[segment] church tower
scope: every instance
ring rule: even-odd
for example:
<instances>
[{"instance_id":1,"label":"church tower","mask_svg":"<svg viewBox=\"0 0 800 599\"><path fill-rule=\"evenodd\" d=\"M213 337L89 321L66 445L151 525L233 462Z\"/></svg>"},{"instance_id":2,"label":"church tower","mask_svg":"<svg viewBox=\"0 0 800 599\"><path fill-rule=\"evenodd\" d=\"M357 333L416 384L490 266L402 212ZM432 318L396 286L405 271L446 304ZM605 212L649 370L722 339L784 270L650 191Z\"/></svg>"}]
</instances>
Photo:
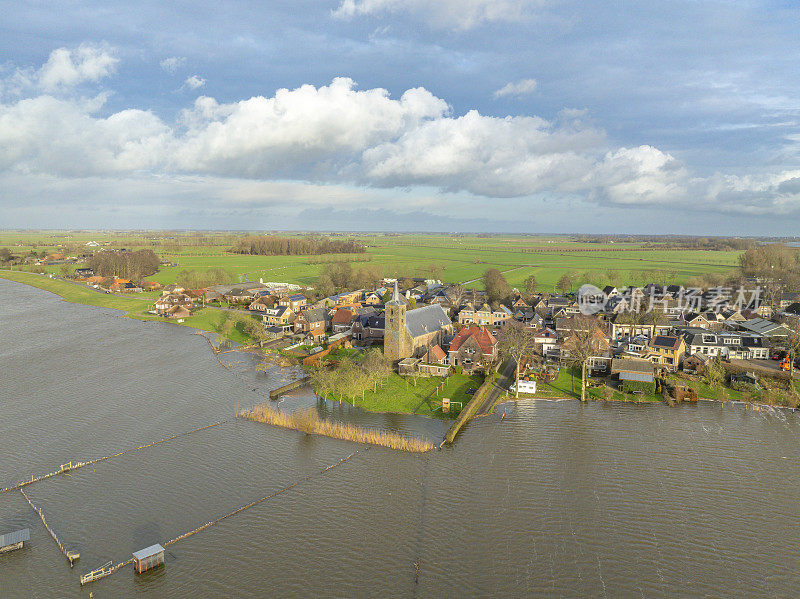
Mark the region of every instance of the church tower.
<instances>
[{"instance_id":1,"label":"church tower","mask_svg":"<svg viewBox=\"0 0 800 599\"><path fill-rule=\"evenodd\" d=\"M384 353L385 358L392 364L410 355L407 348L406 331L406 304L400 299L397 282L395 282L394 292L391 300L386 303L385 310Z\"/></svg>"}]
</instances>

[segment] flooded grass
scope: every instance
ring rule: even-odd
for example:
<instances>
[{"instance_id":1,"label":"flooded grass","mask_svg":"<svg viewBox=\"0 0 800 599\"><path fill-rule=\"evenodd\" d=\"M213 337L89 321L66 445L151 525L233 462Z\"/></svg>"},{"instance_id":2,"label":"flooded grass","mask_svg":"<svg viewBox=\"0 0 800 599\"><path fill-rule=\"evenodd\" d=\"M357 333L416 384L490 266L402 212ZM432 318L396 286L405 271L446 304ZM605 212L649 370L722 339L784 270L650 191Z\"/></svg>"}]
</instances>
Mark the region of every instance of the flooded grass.
<instances>
[{"instance_id":1,"label":"flooded grass","mask_svg":"<svg viewBox=\"0 0 800 599\"><path fill-rule=\"evenodd\" d=\"M434 446L427 441L421 439L405 437L396 433L391 432L360 428L352 425L321 419L314 407L294 413L282 412L277 410L266 404L259 404L250 409L241 410L238 415L243 418L272 425L301 431L307 434L316 434L354 442L381 446L396 450L421 453L432 450Z\"/></svg>"}]
</instances>

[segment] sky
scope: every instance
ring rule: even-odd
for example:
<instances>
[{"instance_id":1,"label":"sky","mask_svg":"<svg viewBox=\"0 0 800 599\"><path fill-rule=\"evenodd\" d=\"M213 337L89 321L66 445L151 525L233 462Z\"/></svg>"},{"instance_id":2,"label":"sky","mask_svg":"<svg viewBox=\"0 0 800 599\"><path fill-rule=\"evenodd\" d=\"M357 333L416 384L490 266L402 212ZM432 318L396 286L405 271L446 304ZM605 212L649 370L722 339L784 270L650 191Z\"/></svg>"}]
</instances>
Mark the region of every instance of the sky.
<instances>
[{"instance_id":1,"label":"sky","mask_svg":"<svg viewBox=\"0 0 800 599\"><path fill-rule=\"evenodd\" d=\"M800 2L690 0L615 2L584 0L279 0L267 2L6 2L0 2L0 228L55 228L434 231L534 233L619 233L721 235L797 235L800 226Z\"/></svg>"}]
</instances>

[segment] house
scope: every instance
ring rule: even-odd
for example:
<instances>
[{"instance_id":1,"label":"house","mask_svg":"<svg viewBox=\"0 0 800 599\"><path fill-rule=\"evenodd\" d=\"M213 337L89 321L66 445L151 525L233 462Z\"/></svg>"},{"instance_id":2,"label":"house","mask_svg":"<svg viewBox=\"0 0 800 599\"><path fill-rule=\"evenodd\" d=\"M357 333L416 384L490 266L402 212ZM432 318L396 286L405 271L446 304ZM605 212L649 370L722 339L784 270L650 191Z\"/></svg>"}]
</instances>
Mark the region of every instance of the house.
<instances>
[{"instance_id":1,"label":"house","mask_svg":"<svg viewBox=\"0 0 800 599\"><path fill-rule=\"evenodd\" d=\"M354 320L352 326L352 332L353 338L362 341L382 341L384 337L385 323L385 319L384 315L370 314L360 315Z\"/></svg>"},{"instance_id":2,"label":"house","mask_svg":"<svg viewBox=\"0 0 800 599\"><path fill-rule=\"evenodd\" d=\"M448 358L450 365L455 367L460 366L466 371L471 371L478 368L486 369L497 359L497 339L486 328L475 325L471 325L460 330L456 335L449 347Z\"/></svg>"},{"instance_id":3,"label":"house","mask_svg":"<svg viewBox=\"0 0 800 599\"><path fill-rule=\"evenodd\" d=\"M299 314L295 320L295 332L301 333L316 340L318 340L325 336L328 325L329 318L327 309L323 308L312 308L304 311Z\"/></svg>"},{"instance_id":4,"label":"house","mask_svg":"<svg viewBox=\"0 0 800 599\"><path fill-rule=\"evenodd\" d=\"M785 341L793 333L790 329L784 325L780 324L761 318L754 318L737 323L740 328L760 335L767 340Z\"/></svg>"},{"instance_id":5,"label":"house","mask_svg":"<svg viewBox=\"0 0 800 599\"><path fill-rule=\"evenodd\" d=\"M176 306L182 306L188 310L191 310L193 306L193 301L188 295L181 293L173 293L171 294L162 295L155 303L155 311L159 314L165 314L171 309Z\"/></svg>"},{"instance_id":6,"label":"house","mask_svg":"<svg viewBox=\"0 0 800 599\"><path fill-rule=\"evenodd\" d=\"M300 294L292 294L281 297L278 301L278 304L282 306L286 306L290 308L294 313L300 312L301 308L307 304L307 299L304 295Z\"/></svg>"},{"instance_id":7,"label":"house","mask_svg":"<svg viewBox=\"0 0 800 599\"><path fill-rule=\"evenodd\" d=\"M780 295L779 305L780 309L785 309L791 305L795 303L800 302L800 292L785 292ZM76 272L77 275L77 269Z\"/></svg>"},{"instance_id":8,"label":"house","mask_svg":"<svg viewBox=\"0 0 800 599\"><path fill-rule=\"evenodd\" d=\"M676 371L682 362L686 346L684 339L680 336L655 335L651 340L647 348L648 353L646 357L655 364L663 366L672 371Z\"/></svg>"},{"instance_id":9,"label":"house","mask_svg":"<svg viewBox=\"0 0 800 599\"><path fill-rule=\"evenodd\" d=\"M480 326L500 327L514 317L510 309L501 304L497 310L493 310L488 304L484 303L480 307L476 308L470 302L458 313L458 321L461 326L474 324Z\"/></svg>"},{"instance_id":10,"label":"house","mask_svg":"<svg viewBox=\"0 0 800 599\"><path fill-rule=\"evenodd\" d=\"M588 332L596 329L602 331L604 335L607 328L606 323L598 317L586 316L568 316L555 319L555 330L559 338L566 338L573 335L576 332Z\"/></svg>"},{"instance_id":11,"label":"house","mask_svg":"<svg viewBox=\"0 0 800 599\"><path fill-rule=\"evenodd\" d=\"M274 305L261 311L262 313L262 321L267 326L278 326L284 329L291 328L296 321L296 314L287 306Z\"/></svg>"},{"instance_id":12,"label":"house","mask_svg":"<svg viewBox=\"0 0 800 599\"><path fill-rule=\"evenodd\" d=\"M626 358L615 358L612 361L611 375L617 375L620 381L654 382L654 366L652 362L644 359Z\"/></svg>"},{"instance_id":13,"label":"house","mask_svg":"<svg viewBox=\"0 0 800 599\"><path fill-rule=\"evenodd\" d=\"M697 353L701 353L713 357L725 355L726 352L724 346L715 333L705 330L696 329L687 331L684 335L686 345L686 352L690 355Z\"/></svg>"},{"instance_id":14,"label":"house","mask_svg":"<svg viewBox=\"0 0 800 599\"><path fill-rule=\"evenodd\" d=\"M424 361L429 364L447 364L448 355L443 350L440 345L436 344L436 345L430 347L424 358Z\"/></svg>"},{"instance_id":15,"label":"house","mask_svg":"<svg viewBox=\"0 0 800 599\"><path fill-rule=\"evenodd\" d=\"M624 337L633 337L639 335L644 335L650 338L654 333L655 325L643 323L632 323L626 314L616 314L610 319L611 327L611 337L615 339L620 339Z\"/></svg>"},{"instance_id":16,"label":"house","mask_svg":"<svg viewBox=\"0 0 800 599\"><path fill-rule=\"evenodd\" d=\"M185 289L183 287L176 284L170 284L163 287L162 294L163 295L178 293L177 294L183 293Z\"/></svg>"},{"instance_id":17,"label":"house","mask_svg":"<svg viewBox=\"0 0 800 599\"><path fill-rule=\"evenodd\" d=\"M769 349L763 345L763 338L759 335L753 333L738 331L727 331L718 333L717 337L724 347L722 355L731 358L751 360L754 359L768 359L769 355Z\"/></svg>"},{"instance_id":18,"label":"house","mask_svg":"<svg viewBox=\"0 0 800 599\"><path fill-rule=\"evenodd\" d=\"M338 308L331 319L332 331L334 334L346 332L348 333L352 331L353 322L355 315L353 310L349 308Z\"/></svg>"},{"instance_id":19,"label":"house","mask_svg":"<svg viewBox=\"0 0 800 599\"><path fill-rule=\"evenodd\" d=\"M248 309L252 311L261 312L274 307L278 301L278 297L274 295L269 294L267 295L259 295L248 305ZM296 312L293 309L292 312Z\"/></svg>"},{"instance_id":20,"label":"house","mask_svg":"<svg viewBox=\"0 0 800 599\"><path fill-rule=\"evenodd\" d=\"M615 287L611 285L608 285L603 288L603 292L607 298L616 297L614 296L619 296L620 294L619 290Z\"/></svg>"},{"instance_id":21,"label":"house","mask_svg":"<svg viewBox=\"0 0 800 599\"><path fill-rule=\"evenodd\" d=\"M556 331L547 327L543 327L535 331L534 336L534 342L540 354L544 356L548 351L556 346L558 338Z\"/></svg>"},{"instance_id":22,"label":"house","mask_svg":"<svg viewBox=\"0 0 800 599\"><path fill-rule=\"evenodd\" d=\"M75 268L75 276L79 278L85 278L93 276L94 272L92 268Z\"/></svg>"}]
</instances>

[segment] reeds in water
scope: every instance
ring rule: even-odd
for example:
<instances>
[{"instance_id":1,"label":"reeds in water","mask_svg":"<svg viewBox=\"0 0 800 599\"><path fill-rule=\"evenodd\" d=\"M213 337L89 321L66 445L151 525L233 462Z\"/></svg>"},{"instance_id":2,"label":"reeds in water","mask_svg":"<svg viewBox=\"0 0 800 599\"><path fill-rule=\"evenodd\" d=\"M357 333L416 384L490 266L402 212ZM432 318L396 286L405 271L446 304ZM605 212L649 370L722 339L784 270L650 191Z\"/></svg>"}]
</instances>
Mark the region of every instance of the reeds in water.
<instances>
[{"instance_id":1,"label":"reeds in water","mask_svg":"<svg viewBox=\"0 0 800 599\"><path fill-rule=\"evenodd\" d=\"M267 404L259 404L250 409L244 409L239 412L239 416L246 419L301 431L310 434L317 434L339 439L382 446L392 449L411 452L426 452L434 448L432 444L424 440L405 437L396 433L369 429L363 429L352 425L321 419L314 407L293 413L277 411Z\"/></svg>"}]
</instances>

